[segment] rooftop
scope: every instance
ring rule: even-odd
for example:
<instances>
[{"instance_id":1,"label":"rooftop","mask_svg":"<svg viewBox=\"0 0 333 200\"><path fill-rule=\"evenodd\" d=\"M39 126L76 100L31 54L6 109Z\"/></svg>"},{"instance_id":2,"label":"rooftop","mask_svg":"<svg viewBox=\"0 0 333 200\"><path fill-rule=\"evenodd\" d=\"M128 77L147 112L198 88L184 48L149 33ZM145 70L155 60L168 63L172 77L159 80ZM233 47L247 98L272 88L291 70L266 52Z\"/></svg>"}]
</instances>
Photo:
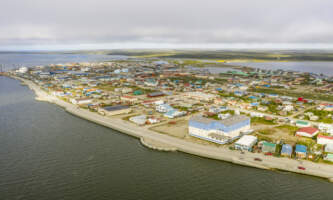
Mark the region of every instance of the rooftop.
<instances>
[{"instance_id":1,"label":"rooftop","mask_svg":"<svg viewBox=\"0 0 333 200\"><path fill-rule=\"evenodd\" d=\"M251 119L250 118L246 116L242 115L235 115L223 120L212 120L214 119L205 118L201 116L196 116L191 118L190 120L192 121L196 121L202 123L209 124L213 122L216 122L224 124L226 126L231 126L240 122L247 120Z\"/></svg>"},{"instance_id":2,"label":"rooftop","mask_svg":"<svg viewBox=\"0 0 333 200\"><path fill-rule=\"evenodd\" d=\"M111 106L103 107L104 110L110 111L114 111L118 110L127 109L131 107L124 105L117 105L115 106Z\"/></svg>"}]
</instances>

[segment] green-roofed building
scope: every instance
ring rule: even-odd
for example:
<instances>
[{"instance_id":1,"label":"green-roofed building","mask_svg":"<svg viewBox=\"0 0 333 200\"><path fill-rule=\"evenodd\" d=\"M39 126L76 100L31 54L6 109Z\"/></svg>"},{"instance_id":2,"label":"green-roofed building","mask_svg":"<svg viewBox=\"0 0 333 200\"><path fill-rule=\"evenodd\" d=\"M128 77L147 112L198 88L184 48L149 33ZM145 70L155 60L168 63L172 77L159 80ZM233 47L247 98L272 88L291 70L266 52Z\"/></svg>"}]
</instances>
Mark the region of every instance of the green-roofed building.
<instances>
[{"instance_id":1,"label":"green-roofed building","mask_svg":"<svg viewBox=\"0 0 333 200\"><path fill-rule=\"evenodd\" d=\"M296 126L299 127L309 127L310 125L310 123L306 121L298 120L296 122Z\"/></svg>"},{"instance_id":2,"label":"green-roofed building","mask_svg":"<svg viewBox=\"0 0 333 200\"><path fill-rule=\"evenodd\" d=\"M135 95L142 95L144 93L140 90L137 90L132 93Z\"/></svg>"},{"instance_id":3,"label":"green-roofed building","mask_svg":"<svg viewBox=\"0 0 333 200\"><path fill-rule=\"evenodd\" d=\"M276 144L264 141L262 144L262 152L267 153L275 153L276 151Z\"/></svg>"}]
</instances>

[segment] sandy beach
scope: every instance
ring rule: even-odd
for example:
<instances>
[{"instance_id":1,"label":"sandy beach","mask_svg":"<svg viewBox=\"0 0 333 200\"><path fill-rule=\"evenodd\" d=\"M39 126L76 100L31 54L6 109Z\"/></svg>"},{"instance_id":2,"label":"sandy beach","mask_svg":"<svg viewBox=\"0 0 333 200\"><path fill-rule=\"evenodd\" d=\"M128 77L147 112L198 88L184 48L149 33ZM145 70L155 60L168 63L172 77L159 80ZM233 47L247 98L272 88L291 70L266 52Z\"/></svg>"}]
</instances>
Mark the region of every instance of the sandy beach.
<instances>
[{"instance_id":1,"label":"sandy beach","mask_svg":"<svg viewBox=\"0 0 333 200\"><path fill-rule=\"evenodd\" d=\"M179 151L203 157L230 162L237 164L264 169L275 169L326 178L331 181L333 181L333 166L328 164L323 164L315 163L305 160L297 160L286 158L279 158L271 156L266 156L263 154L247 152L243 154L238 151L229 150L229 149L223 146L218 147L194 143L174 137L158 133L147 128L143 127L139 127L129 122L117 118L107 117L98 114L84 109L80 109L74 105L63 101L41 90L38 85L37 85L31 81L16 77L12 77L21 81L36 93L36 100L45 101L56 104L64 108L68 112L79 117L110 128L132 136L140 139L141 143L146 146L153 149L165 151ZM306 170L297 169L300 166L304 167ZM259 158L263 161L255 161L255 158Z\"/></svg>"}]
</instances>

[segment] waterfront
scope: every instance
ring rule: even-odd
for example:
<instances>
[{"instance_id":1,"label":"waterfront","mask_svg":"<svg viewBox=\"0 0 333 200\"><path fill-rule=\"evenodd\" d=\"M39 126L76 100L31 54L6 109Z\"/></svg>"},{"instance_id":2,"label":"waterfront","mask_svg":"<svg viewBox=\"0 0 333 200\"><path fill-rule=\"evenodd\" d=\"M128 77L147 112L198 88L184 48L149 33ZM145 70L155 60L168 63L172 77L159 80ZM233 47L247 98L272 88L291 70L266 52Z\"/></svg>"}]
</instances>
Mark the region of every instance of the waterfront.
<instances>
[{"instance_id":1,"label":"waterfront","mask_svg":"<svg viewBox=\"0 0 333 200\"><path fill-rule=\"evenodd\" d=\"M81 62L108 61L118 59L126 59L126 56L118 55L114 55L92 54L82 54L50 53L31 53L33 52L27 53L0 53L0 65L3 64L4 70L8 70L19 67L23 66L30 67L37 65L60 64L71 62Z\"/></svg>"},{"instance_id":2,"label":"waterfront","mask_svg":"<svg viewBox=\"0 0 333 200\"><path fill-rule=\"evenodd\" d=\"M306 72L311 72L319 74L324 74L329 76L333 76L333 62L303 62L297 61L299 62L295 62L289 61L291 62L231 62L227 64L229 64L237 66L244 66L263 69L270 70L276 70L280 69L288 71L289 70L293 71Z\"/></svg>"},{"instance_id":3,"label":"waterfront","mask_svg":"<svg viewBox=\"0 0 333 200\"><path fill-rule=\"evenodd\" d=\"M149 150L142 146L138 140L78 118L67 113L62 109L54 105L33 100L34 94L27 88L19 85L19 82L1 76L0 90L1 108L0 123L1 143L1 176L2 194L8 199L43 199L53 197L53 199L184 199L201 199L207 197L218 199L268 199L292 198L299 199L329 199L331 183L321 179L289 173L280 173L244 167L222 162L201 158L180 153L167 153Z\"/></svg>"}]
</instances>

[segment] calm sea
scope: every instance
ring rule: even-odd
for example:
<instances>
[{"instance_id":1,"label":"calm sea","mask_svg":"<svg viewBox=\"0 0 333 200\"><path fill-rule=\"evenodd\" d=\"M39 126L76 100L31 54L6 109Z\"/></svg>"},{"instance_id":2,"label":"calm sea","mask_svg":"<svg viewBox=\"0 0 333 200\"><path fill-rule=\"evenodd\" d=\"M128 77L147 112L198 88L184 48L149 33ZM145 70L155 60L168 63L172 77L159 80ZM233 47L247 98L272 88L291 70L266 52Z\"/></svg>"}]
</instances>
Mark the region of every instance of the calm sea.
<instances>
[{"instance_id":1,"label":"calm sea","mask_svg":"<svg viewBox=\"0 0 333 200\"><path fill-rule=\"evenodd\" d=\"M189 199L193 200L210 199L260 199L285 200L289 199L298 200L331 200L333 196L332 184L323 179L290 173L270 171L240 166L225 162L207 159L177 152L164 152L154 151L143 147L137 139L79 118L67 113L60 107L44 102L38 102L34 100L34 93L17 81L4 77L0 77L0 200L14 200L18 199L27 200L89 200L156 199Z\"/></svg>"},{"instance_id":2,"label":"calm sea","mask_svg":"<svg viewBox=\"0 0 333 200\"><path fill-rule=\"evenodd\" d=\"M245 66L264 69L277 70L277 69L288 70L303 72L311 72L319 74L323 74L331 76L333 76L333 62L246 62L238 63L234 62L236 63L231 63L229 64L240 66Z\"/></svg>"},{"instance_id":3,"label":"calm sea","mask_svg":"<svg viewBox=\"0 0 333 200\"><path fill-rule=\"evenodd\" d=\"M0 53L0 65L2 64L4 66L4 70L8 70L19 67L24 66L29 67L37 65L58 64L63 64L69 62L85 62L92 61L90 62L97 61L107 61L119 59L125 59L128 57L120 55L106 55L84 54L50 54L44 53L46 54L32 53Z\"/></svg>"}]
</instances>

